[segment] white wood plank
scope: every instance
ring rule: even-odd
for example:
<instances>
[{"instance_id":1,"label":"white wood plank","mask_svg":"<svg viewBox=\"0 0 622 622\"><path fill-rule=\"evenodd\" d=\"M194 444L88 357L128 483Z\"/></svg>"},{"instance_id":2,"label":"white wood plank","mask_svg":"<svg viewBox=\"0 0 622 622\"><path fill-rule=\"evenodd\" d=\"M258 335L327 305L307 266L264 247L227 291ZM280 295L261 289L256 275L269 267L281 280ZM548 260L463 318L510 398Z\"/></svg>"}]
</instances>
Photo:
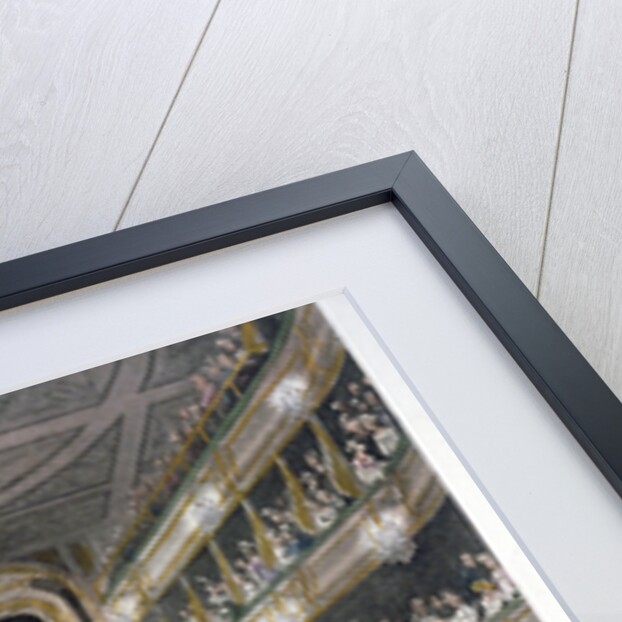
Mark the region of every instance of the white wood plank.
<instances>
[{"instance_id":1,"label":"white wood plank","mask_svg":"<svg viewBox=\"0 0 622 622\"><path fill-rule=\"evenodd\" d=\"M125 0L121 2L59 0L43 2L28 0L10 0L0 3L0 261L109 231L114 227L211 14L216 0L185 0L179 3L162 0Z\"/></svg>"},{"instance_id":2,"label":"white wood plank","mask_svg":"<svg viewBox=\"0 0 622 622\"><path fill-rule=\"evenodd\" d=\"M573 18L574 0L531 1L371 0L289 0L223 0L122 221L127 226L414 148L423 158L531 288L536 282Z\"/></svg>"},{"instance_id":3,"label":"white wood plank","mask_svg":"<svg viewBox=\"0 0 622 622\"><path fill-rule=\"evenodd\" d=\"M567 103L542 277L541 300L547 309L618 396L622 398L622 128L620 122L620 111L622 107L622 49L619 42L622 29L622 4L614 0L603 0L599 2L581 2L569 81Z\"/></svg>"}]
</instances>

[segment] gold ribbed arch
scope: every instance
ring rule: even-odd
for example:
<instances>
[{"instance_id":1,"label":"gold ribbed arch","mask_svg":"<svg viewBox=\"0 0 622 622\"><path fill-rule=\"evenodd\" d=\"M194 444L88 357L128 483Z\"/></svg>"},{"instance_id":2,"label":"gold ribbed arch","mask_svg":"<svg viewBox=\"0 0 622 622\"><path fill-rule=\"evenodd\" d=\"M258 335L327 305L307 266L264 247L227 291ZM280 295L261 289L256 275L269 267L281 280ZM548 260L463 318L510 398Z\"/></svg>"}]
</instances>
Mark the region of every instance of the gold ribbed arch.
<instances>
[{"instance_id":1,"label":"gold ribbed arch","mask_svg":"<svg viewBox=\"0 0 622 622\"><path fill-rule=\"evenodd\" d=\"M47 622L80 622L78 617L68 606L60 596L42 589L31 587L32 582L38 579L54 580L74 594L94 622L102 621L97 605L91 596L68 576L61 572L39 564L21 564L17 563L0 566L0 620L7 615L14 615L18 613L31 613L40 617Z\"/></svg>"}]
</instances>

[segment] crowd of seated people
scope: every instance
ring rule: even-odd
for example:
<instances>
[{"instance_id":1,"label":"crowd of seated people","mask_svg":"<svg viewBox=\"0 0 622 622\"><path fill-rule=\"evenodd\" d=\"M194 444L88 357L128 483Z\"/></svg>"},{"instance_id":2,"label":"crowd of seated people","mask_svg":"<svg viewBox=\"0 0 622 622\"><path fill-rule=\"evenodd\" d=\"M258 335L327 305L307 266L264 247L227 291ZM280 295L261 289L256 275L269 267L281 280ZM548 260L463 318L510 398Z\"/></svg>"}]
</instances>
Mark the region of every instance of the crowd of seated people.
<instances>
[{"instance_id":1,"label":"crowd of seated people","mask_svg":"<svg viewBox=\"0 0 622 622\"><path fill-rule=\"evenodd\" d=\"M310 548L320 533L332 526L353 498L336 486L330 463L321 447L321 440L317 439L320 445L300 447L303 459L294 470L304 492L306 505L313 522L313 529L303 529L296 518L292 500L285 491L275 496L269 504L263 503L257 507L276 560L270 568L258 553L256 543L242 537L237 543L237 553L230 558L232 576L237 588L237 597L230 592L230 586L223 580L212 580L205 577L193 577L200 586L201 598L214 620L229 620L236 609L235 601L241 599L246 604L262 591L302 553ZM355 476L364 488L384 478L384 469L398 448L401 437L397 427L366 378L359 372L355 379L340 383L335 398L329 405L330 416L336 424L331 427L333 439L350 465ZM213 360L212 368L192 379L202 398L199 405L204 408L214 394L217 375ZM231 369L235 363L233 357L226 360L220 357L221 369ZM196 414L186 409L186 419L196 419Z\"/></svg>"},{"instance_id":2,"label":"crowd of seated people","mask_svg":"<svg viewBox=\"0 0 622 622\"><path fill-rule=\"evenodd\" d=\"M260 556L254 543L247 540L241 540L238 544L238 552L231 565L231 577L237 588L238 596L242 602L236 602L236 597L223 579L211 579L204 576L193 576L193 583L198 586L198 595L212 622L227 622L235 618L238 611L243 604L249 602L267 587L278 576L281 564L293 559L307 546L312 542L312 537L305 540L305 536L300 537L283 522L283 527L276 536L279 542L278 553L279 551L278 563L274 568L270 568Z\"/></svg>"},{"instance_id":3,"label":"crowd of seated people","mask_svg":"<svg viewBox=\"0 0 622 622\"><path fill-rule=\"evenodd\" d=\"M329 406L338 418L342 436L342 447L349 460L355 474L361 484L368 486L384 479L384 468L398 448L401 436L393 419L380 400L366 377L362 376L358 379L349 381L345 386L342 399L335 400Z\"/></svg>"},{"instance_id":4,"label":"crowd of seated people","mask_svg":"<svg viewBox=\"0 0 622 622\"><path fill-rule=\"evenodd\" d=\"M334 523L351 499L336 490L332 483L328 469L320 453L314 449L307 449L304 454L305 469L297 475L304 488L307 504L314 521L313 534L303 530L296 519L287 493L277 495L270 504L260 508L259 514L266 528L266 535L270 542L276 561L273 567L269 567L260 556L255 543L242 538L237 544L237 555L231 560L232 574L244 602L248 602L262 591L302 553L310 548L319 534ZM195 580L201 584L203 600L214 619L229 620L235 607L233 596L223 581L213 581L200 577Z\"/></svg>"},{"instance_id":5,"label":"crowd of seated people","mask_svg":"<svg viewBox=\"0 0 622 622\"><path fill-rule=\"evenodd\" d=\"M283 487L280 492L274 494L269 502L265 501L258 506L258 514L265 528L265 533L275 557L275 562L272 568L264 567L255 544L242 538L237 544L239 553L232 563L242 589L247 600L264 589L276 576L279 572L284 570L304 552L310 548L319 534L332 526L351 500L348 496L338 491L332 482L328 467L320 451L307 447L303 454L304 467L293 473L302 486L308 513L314 523L303 528L297 518L293 501L285 487L285 482L281 480Z\"/></svg>"},{"instance_id":6,"label":"crowd of seated people","mask_svg":"<svg viewBox=\"0 0 622 622\"><path fill-rule=\"evenodd\" d=\"M520 602L520 594L505 571L489 553L484 552L479 554L463 553L460 557L461 564L460 577L463 584L462 589L442 589L426 596L412 596L408 601L409 614L395 619L384 617L379 622L489 622L495 620L499 613L513 604ZM277 571L267 567L260 557L254 544L243 540L239 545L240 555L234 563L234 577L247 603L276 577ZM229 622L234 619L236 610L230 591L223 580L210 580L204 577L197 577L194 582L200 586L200 597L212 622ZM181 619L190 621L194 620L191 610L187 608L180 612ZM279 524L286 524L290 519L280 517L276 519Z\"/></svg>"},{"instance_id":7,"label":"crowd of seated people","mask_svg":"<svg viewBox=\"0 0 622 622\"><path fill-rule=\"evenodd\" d=\"M221 577L216 578L204 576L192 576L192 582L196 587L198 595L212 622L227 622L234 618L236 613L244 603L248 603L275 579L278 574L278 569L269 567L261 557L254 542L247 540L240 540L237 544L237 552L231 564L231 578L234 582L237 594L232 593L231 586Z\"/></svg>"},{"instance_id":8,"label":"crowd of seated people","mask_svg":"<svg viewBox=\"0 0 622 622\"><path fill-rule=\"evenodd\" d=\"M213 579L203 576L194 576L193 581L199 588L199 596L205 607L210 614L210 619L228 620L241 605L250 601L255 596L277 576L277 570L270 568L262 559L252 541L242 540L237 545L236 555L231 565L231 578L234 582L237 589L237 595L233 593L231 587L222 579Z\"/></svg>"},{"instance_id":9,"label":"crowd of seated people","mask_svg":"<svg viewBox=\"0 0 622 622\"><path fill-rule=\"evenodd\" d=\"M307 447L302 455L304 466L295 473L303 488L307 507L313 522L313 530L303 530L296 518L292 503L287 491L275 496L269 504L264 504L258 510L276 559L274 567L268 567L258 553L255 543L242 538L237 544L237 553L231 561L233 577L245 602L249 601L264 589L302 553L310 548L320 533L332 526L353 499L336 487L323 452L317 448ZM358 381L349 381L345 387L347 400L334 400L330 405L333 415L337 416L340 433L333 438L351 465L354 474L364 487L384 478L384 467L396 452L401 436L395 424L366 379L362 378ZM225 582L198 578L209 612L227 620L235 604Z\"/></svg>"},{"instance_id":10,"label":"crowd of seated people","mask_svg":"<svg viewBox=\"0 0 622 622\"><path fill-rule=\"evenodd\" d=\"M236 544L237 551L231 560L232 575L244 603L248 602L269 586L276 577L312 546L319 533L333 524L348 501L347 497L338 493L331 483L327 468L318 451L309 448L304 455L305 470L297 475L304 487L307 503L314 521L314 532L310 533L301 528L295 516L288 494L284 491L274 497L270 503L260 508L258 513L265 527L265 533L275 557L275 562L270 568L260 556L255 542L241 537ZM211 580L205 577L194 577L195 582L199 584L202 599L213 620L229 620L236 609L235 598L223 580Z\"/></svg>"},{"instance_id":11,"label":"crowd of seated people","mask_svg":"<svg viewBox=\"0 0 622 622\"><path fill-rule=\"evenodd\" d=\"M409 599L409 615L407 619L392 620L385 618L380 622L480 622L494 620L499 613L520 598L519 592L505 571L495 559L487 551L476 554L465 552L460 555L460 589L442 589L437 592L426 596L416 595Z\"/></svg>"}]
</instances>

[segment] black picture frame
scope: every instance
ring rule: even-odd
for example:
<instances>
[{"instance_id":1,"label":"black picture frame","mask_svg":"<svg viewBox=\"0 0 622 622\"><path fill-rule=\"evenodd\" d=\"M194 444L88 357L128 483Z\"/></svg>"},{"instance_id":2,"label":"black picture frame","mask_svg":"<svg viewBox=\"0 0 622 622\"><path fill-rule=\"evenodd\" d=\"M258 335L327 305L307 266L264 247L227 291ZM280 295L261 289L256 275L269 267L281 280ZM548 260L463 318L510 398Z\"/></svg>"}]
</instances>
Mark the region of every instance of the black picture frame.
<instances>
[{"instance_id":1,"label":"black picture frame","mask_svg":"<svg viewBox=\"0 0 622 622\"><path fill-rule=\"evenodd\" d=\"M368 163L89 239L0 264L0 311L145 270L391 201L409 227L416 233L621 497L622 485L622 404L479 230L420 159L413 151Z\"/></svg>"}]
</instances>

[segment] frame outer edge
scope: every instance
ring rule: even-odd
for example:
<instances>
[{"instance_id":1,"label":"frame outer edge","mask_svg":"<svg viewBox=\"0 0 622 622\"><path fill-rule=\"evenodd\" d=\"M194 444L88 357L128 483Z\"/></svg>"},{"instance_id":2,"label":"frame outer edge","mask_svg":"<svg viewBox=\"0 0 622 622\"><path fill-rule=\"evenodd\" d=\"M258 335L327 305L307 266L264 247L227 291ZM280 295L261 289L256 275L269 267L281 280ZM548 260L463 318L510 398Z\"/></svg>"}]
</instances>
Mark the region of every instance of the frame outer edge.
<instances>
[{"instance_id":1,"label":"frame outer edge","mask_svg":"<svg viewBox=\"0 0 622 622\"><path fill-rule=\"evenodd\" d=\"M392 185L412 152L407 152L290 184L56 248L0 264L0 311L138 272L323 220L390 201Z\"/></svg>"},{"instance_id":2,"label":"frame outer edge","mask_svg":"<svg viewBox=\"0 0 622 622\"><path fill-rule=\"evenodd\" d=\"M542 306L417 155L414 151L397 178L393 188L393 201L397 209L462 292L620 496L622 496L622 452L618 446L622 435L622 404Z\"/></svg>"}]
</instances>

